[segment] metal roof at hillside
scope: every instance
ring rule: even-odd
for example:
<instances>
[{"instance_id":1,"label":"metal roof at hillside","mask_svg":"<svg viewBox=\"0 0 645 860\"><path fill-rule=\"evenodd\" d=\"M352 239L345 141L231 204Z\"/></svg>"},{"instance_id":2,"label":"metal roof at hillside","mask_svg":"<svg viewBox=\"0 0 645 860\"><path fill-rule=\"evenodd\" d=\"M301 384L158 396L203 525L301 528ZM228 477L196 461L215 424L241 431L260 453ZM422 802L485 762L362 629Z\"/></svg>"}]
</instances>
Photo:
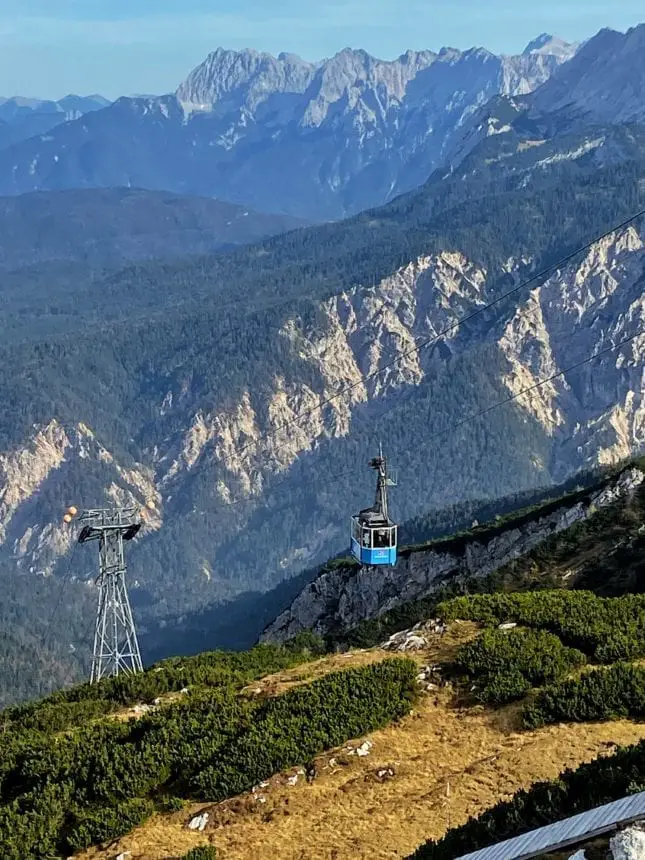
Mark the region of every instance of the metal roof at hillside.
<instances>
[{"instance_id":1,"label":"metal roof at hillside","mask_svg":"<svg viewBox=\"0 0 645 860\"><path fill-rule=\"evenodd\" d=\"M606 833L621 825L631 823L645 817L645 792L641 792L546 826L482 849L460 856L455 860L529 860L544 853L565 848Z\"/></svg>"}]
</instances>

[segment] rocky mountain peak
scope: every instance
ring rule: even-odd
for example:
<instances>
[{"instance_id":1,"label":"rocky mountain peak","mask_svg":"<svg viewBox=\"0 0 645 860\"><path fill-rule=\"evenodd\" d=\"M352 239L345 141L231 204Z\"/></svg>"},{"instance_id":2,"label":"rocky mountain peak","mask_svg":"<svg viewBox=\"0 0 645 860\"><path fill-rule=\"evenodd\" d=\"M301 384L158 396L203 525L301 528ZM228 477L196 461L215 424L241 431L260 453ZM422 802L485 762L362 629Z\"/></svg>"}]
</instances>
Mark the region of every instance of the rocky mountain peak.
<instances>
[{"instance_id":1,"label":"rocky mountain peak","mask_svg":"<svg viewBox=\"0 0 645 860\"><path fill-rule=\"evenodd\" d=\"M552 40L553 38L552 34L543 33L541 35L529 42L523 52L524 56L537 51L543 50Z\"/></svg>"},{"instance_id":2,"label":"rocky mountain peak","mask_svg":"<svg viewBox=\"0 0 645 860\"><path fill-rule=\"evenodd\" d=\"M537 54L558 56L562 58L569 58L574 55L577 49L577 44L571 43L547 33L543 33L527 45L523 52L522 56L529 56Z\"/></svg>"},{"instance_id":3,"label":"rocky mountain peak","mask_svg":"<svg viewBox=\"0 0 645 860\"><path fill-rule=\"evenodd\" d=\"M278 93L303 93L311 79L316 66L303 60L298 55L282 53L277 57L251 49L239 51L227 50L220 47L195 68L176 91L177 99L189 113L196 110L209 111L222 102L237 102L241 106L255 107L271 95Z\"/></svg>"},{"instance_id":4,"label":"rocky mountain peak","mask_svg":"<svg viewBox=\"0 0 645 860\"><path fill-rule=\"evenodd\" d=\"M622 122L639 122L645 120L645 103L641 97L645 84L645 68L641 61L645 48L645 23L623 33L607 29L603 30L582 45L569 62L563 64L535 94L532 100L533 108L538 112L549 113L564 109L593 121Z\"/></svg>"}]
</instances>

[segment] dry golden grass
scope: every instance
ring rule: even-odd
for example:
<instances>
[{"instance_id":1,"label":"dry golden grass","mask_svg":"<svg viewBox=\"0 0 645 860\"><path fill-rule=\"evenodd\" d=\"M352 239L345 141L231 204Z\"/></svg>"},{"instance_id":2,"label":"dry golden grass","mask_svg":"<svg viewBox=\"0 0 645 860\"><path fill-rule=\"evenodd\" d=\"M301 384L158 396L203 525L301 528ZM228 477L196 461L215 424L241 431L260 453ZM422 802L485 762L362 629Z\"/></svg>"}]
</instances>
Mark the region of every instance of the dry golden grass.
<instances>
[{"instance_id":1,"label":"dry golden grass","mask_svg":"<svg viewBox=\"0 0 645 860\"><path fill-rule=\"evenodd\" d=\"M297 686L321 678L330 673L348 668L365 666L397 655L380 649L374 648L330 655L302 665L270 675L245 687L242 693L251 696L269 696L281 694ZM421 652L415 652L404 655L413 659L421 665L449 660L453 657L459 646L475 637L480 627L472 622L455 622L444 636L435 638L428 648Z\"/></svg>"},{"instance_id":2,"label":"dry golden grass","mask_svg":"<svg viewBox=\"0 0 645 860\"><path fill-rule=\"evenodd\" d=\"M131 852L127 860L170 860L201 844L214 843L222 860L382 860L405 857L425 839L442 835L449 826L454 826L538 780L554 778L566 767L575 767L618 745L635 743L645 737L645 726L622 720L614 723L552 726L535 732L517 732L517 705L493 713L480 707L458 708L447 689L425 694L413 713L398 724L370 734L374 746L364 759L347 753L347 748L319 757L317 775L310 785L300 776L297 786L288 785L285 774L274 777L267 788L216 805L194 804L181 813L156 816L129 835L113 843L107 850L93 849L77 856L77 860L111 860L120 852ZM363 652L328 657L313 664L273 676L262 683L264 694L277 692L344 666L364 665L386 656L382 651ZM454 625L444 638L414 658L424 663L445 659L459 643L474 636L475 625ZM188 831L186 825L192 816L206 810L211 816L204 833ZM379 770L388 768L395 774L378 777Z\"/></svg>"}]
</instances>

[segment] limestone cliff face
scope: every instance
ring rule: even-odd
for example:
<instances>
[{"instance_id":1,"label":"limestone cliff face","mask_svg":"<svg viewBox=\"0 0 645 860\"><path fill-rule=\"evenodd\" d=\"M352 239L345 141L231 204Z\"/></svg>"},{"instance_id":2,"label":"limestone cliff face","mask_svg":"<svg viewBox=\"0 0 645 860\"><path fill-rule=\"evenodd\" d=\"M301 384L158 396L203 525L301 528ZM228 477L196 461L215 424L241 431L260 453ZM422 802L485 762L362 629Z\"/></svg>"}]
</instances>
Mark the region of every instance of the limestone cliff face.
<instances>
[{"instance_id":1,"label":"limestone cliff face","mask_svg":"<svg viewBox=\"0 0 645 860\"><path fill-rule=\"evenodd\" d=\"M141 453L140 463L121 464L82 421L66 429L54 417L16 449L0 454L0 558L12 557L26 569L48 572L70 543L58 520L67 503L98 505L105 501L154 499L160 511L170 508L175 521L191 516L198 524L191 526L202 559L217 572L220 544L244 528L249 509L240 508L237 522L225 532L216 520L207 521L188 493L194 481L209 485L208 498L216 505L247 500L261 505L268 483L289 478L305 455L314 464L320 448L350 440L361 410L411 399L448 357L466 356L482 342L498 352L504 369L499 380L509 395L516 395L548 376L562 375L517 400L514 408L545 431L550 446L540 466L557 480L579 467L612 463L641 448L645 439L644 335L617 351L606 354L590 365L568 371L571 366L638 331L645 325L645 252L643 236L632 227L595 245L583 260L564 269L522 296L516 306L495 322L479 322L449 332L442 340L442 353L414 348L488 302L496 274L474 264L458 249L417 258L371 287L360 286L338 293L318 305L315 325L291 316L275 334L281 350L295 358L288 370L275 371L271 387L260 394L251 385L227 408L210 408L187 382L161 392L156 406L160 430L152 446ZM317 520L291 537L274 533L279 546L276 568L292 573L343 547L345 520ZM531 260L508 260L502 269L520 281L531 269ZM89 471L95 477L85 500L75 496ZM461 491L459 462L449 466L456 493ZM168 415L173 419L170 434L160 429ZM161 523L154 518L146 530L150 535ZM408 509L406 517L423 512Z\"/></svg>"},{"instance_id":2,"label":"limestone cliff face","mask_svg":"<svg viewBox=\"0 0 645 860\"><path fill-rule=\"evenodd\" d=\"M344 437L350 433L353 410L360 405L418 385L424 377L423 361L413 348L419 339L433 336L486 300L486 271L472 264L460 252L445 252L415 260L371 288L357 288L330 298L320 306L324 324L315 329L302 326L296 318L288 321L278 334L287 349L311 367L311 377L318 381L317 390L300 379L275 374L272 394L258 408L250 390L245 392L235 407L224 413L197 412L190 417L186 431L158 451L157 476L164 493L175 492L183 479L205 462L218 462L244 496L258 495L263 491L265 474L287 471L302 453L310 451L322 440ZM217 493L227 502L236 494L224 479L217 482ZM167 394L161 408L166 411L173 398ZM396 366L380 372L397 357ZM295 423L295 417L304 413L306 418ZM317 407L323 400L327 406L321 411Z\"/></svg>"},{"instance_id":3,"label":"limestone cliff face","mask_svg":"<svg viewBox=\"0 0 645 860\"><path fill-rule=\"evenodd\" d=\"M217 491L223 499L263 493L265 475L287 471L303 453L312 451L321 441L348 436L356 407L413 389L427 377L427 351L415 352L416 344L435 336L488 301L489 273L456 251L418 258L371 288L356 288L333 297L320 306L324 324L306 328L293 319L278 333L288 349L309 365L318 390L299 379L275 374L273 394L259 406L249 390L228 413L194 413L182 438L174 439L159 460L157 478L166 492L205 461L218 462L238 489L234 491L225 478L218 480ZM642 357L645 351L645 335L579 369L566 369L639 331L645 320L645 301L642 286L645 275L644 239L633 227L597 243L581 262L558 272L522 299L505 323L480 331L477 336L495 344L509 365L501 380L510 395L517 395L550 376L563 373L552 382L517 398L517 407L539 423L552 439L556 475L564 474L572 461L581 466L615 463L641 447L645 439ZM456 327L443 338L452 355L469 350L477 338L465 339ZM507 268L518 276L530 270L530 262L511 260ZM294 423L295 416L304 413L304 419Z\"/></svg>"},{"instance_id":4,"label":"limestone cliff face","mask_svg":"<svg viewBox=\"0 0 645 860\"><path fill-rule=\"evenodd\" d=\"M498 345L511 366L503 380L510 392L516 394L555 374L640 332L645 323L645 247L642 235L632 227L598 242L579 264L557 272L522 303L506 326ZM552 437L563 461L577 452L588 464L607 464L617 462L642 446L645 439L644 384L643 356L645 348L645 335L641 334L620 350L608 353L589 365L573 370L520 398L517 404L536 419Z\"/></svg>"},{"instance_id":5,"label":"limestone cliff face","mask_svg":"<svg viewBox=\"0 0 645 860\"><path fill-rule=\"evenodd\" d=\"M35 574L47 575L51 573L58 560L70 550L74 537L73 529L63 523L63 514L70 504L80 506L143 505L149 500L155 502L156 511L147 514L143 532L150 534L162 525L159 511L161 500L150 469L142 466L123 467L97 439L89 427L82 423L70 428L53 419L48 425L36 430L34 436L24 448L0 456L0 547L14 559L19 569ZM84 499L78 497L78 470L98 469L102 491L100 495Z\"/></svg>"},{"instance_id":6,"label":"limestone cliff face","mask_svg":"<svg viewBox=\"0 0 645 860\"><path fill-rule=\"evenodd\" d=\"M341 568L321 573L265 631L260 640L264 642L283 642L305 629L323 634L352 629L362 621L376 617L399 605L429 596L447 579L484 577L511 561L524 555L553 535L591 517L594 513L630 493L645 480L645 474L635 467L624 472L615 480L591 496L587 503L580 502L572 506L564 504L561 508L517 527L512 526L488 540L472 539L458 551L451 551L449 543L439 548L416 551L400 558L394 568Z\"/></svg>"}]
</instances>

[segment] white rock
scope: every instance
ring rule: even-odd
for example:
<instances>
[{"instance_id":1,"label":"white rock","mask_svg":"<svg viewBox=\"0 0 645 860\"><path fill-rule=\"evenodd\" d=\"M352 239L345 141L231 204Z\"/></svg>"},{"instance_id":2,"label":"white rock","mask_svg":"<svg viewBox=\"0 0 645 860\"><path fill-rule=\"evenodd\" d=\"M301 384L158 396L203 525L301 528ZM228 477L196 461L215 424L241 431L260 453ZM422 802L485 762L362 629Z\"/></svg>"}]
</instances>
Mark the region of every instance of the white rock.
<instances>
[{"instance_id":1,"label":"white rock","mask_svg":"<svg viewBox=\"0 0 645 860\"><path fill-rule=\"evenodd\" d=\"M287 784L291 786L295 786L297 783L299 778L299 774L295 774L287 778Z\"/></svg>"},{"instance_id":2,"label":"white rock","mask_svg":"<svg viewBox=\"0 0 645 860\"><path fill-rule=\"evenodd\" d=\"M355 750L355 754L360 757L363 757L368 755L373 745L372 742L366 740L364 743Z\"/></svg>"},{"instance_id":3,"label":"white rock","mask_svg":"<svg viewBox=\"0 0 645 860\"><path fill-rule=\"evenodd\" d=\"M580 850L570 857L569 860L587 860L586 855L584 850Z\"/></svg>"},{"instance_id":4,"label":"white rock","mask_svg":"<svg viewBox=\"0 0 645 860\"><path fill-rule=\"evenodd\" d=\"M497 629L504 630L509 630L517 627L517 623L513 622L506 622L499 625Z\"/></svg>"},{"instance_id":5,"label":"white rock","mask_svg":"<svg viewBox=\"0 0 645 860\"><path fill-rule=\"evenodd\" d=\"M638 826L632 826L622 831L610 839L610 849L612 853L613 860L643 860L645 857L645 830Z\"/></svg>"},{"instance_id":6,"label":"white rock","mask_svg":"<svg viewBox=\"0 0 645 860\"><path fill-rule=\"evenodd\" d=\"M116 860L127 860L127 858L131 856L131 852L129 851L125 851L127 852L123 852L118 855L117 854Z\"/></svg>"},{"instance_id":7,"label":"white rock","mask_svg":"<svg viewBox=\"0 0 645 860\"><path fill-rule=\"evenodd\" d=\"M209 814L206 812L201 815L195 817L190 821L188 825L188 829L194 830L203 831L209 819Z\"/></svg>"}]
</instances>

